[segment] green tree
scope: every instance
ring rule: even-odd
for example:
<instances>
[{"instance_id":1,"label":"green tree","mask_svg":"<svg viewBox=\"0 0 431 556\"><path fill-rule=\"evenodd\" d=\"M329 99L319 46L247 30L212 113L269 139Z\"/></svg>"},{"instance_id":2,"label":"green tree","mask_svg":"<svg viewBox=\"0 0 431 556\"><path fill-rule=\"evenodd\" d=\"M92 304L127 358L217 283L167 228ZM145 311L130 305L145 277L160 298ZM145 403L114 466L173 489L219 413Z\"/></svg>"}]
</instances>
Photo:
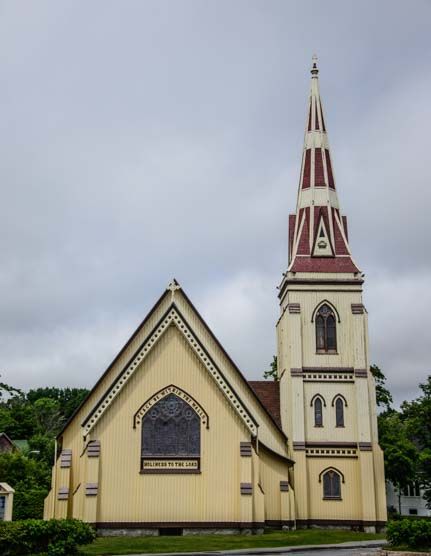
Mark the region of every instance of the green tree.
<instances>
[{"instance_id":1,"label":"green tree","mask_svg":"<svg viewBox=\"0 0 431 556\"><path fill-rule=\"evenodd\" d=\"M272 362L270 363L270 367L268 370L264 371L263 375L264 379L273 379L274 381L278 381L277 362L277 356L274 355L273 358Z\"/></svg>"},{"instance_id":2,"label":"green tree","mask_svg":"<svg viewBox=\"0 0 431 556\"><path fill-rule=\"evenodd\" d=\"M34 402L33 407L34 415L36 422L36 430L39 434L43 434L50 437L54 436L59 432L64 421L64 417L61 411L59 402L53 399L47 398L39 398Z\"/></svg>"},{"instance_id":3,"label":"green tree","mask_svg":"<svg viewBox=\"0 0 431 556\"><path fill-rule=\"evenodd\" d=\"M419 385L422 393L418 398L410 402L404 402L401 406L402 416L410 438L419 447L418 473L418 477L425 491L425 496L428 508L431 508L431 374L425 383Z\"/></svg>"},{"instance_id":4,"label":"green tree","mask_svg":"<svg viewBox=\"0 0 431 556\"><path fill-rule=\"evenodd\" d=\"M31 389L27 394L27 400L33 405L39 398L48 398L57 401L60 405L62 414L65 420L68 420L88 394L90 390L83 388L66 388L47 387L43 388Z\"/></svg>"},{"instance_id":5,"label":"green tree","mask_svg":"<svg viewBox=\"0 0 431 556\"><path fill-rule=\"evenodd\" d=\"M0 455L0 482L6 482L12 486L15 490L13 516L14 519L18 519L39 518L43 517L43 507L44 499L49 492L51 474L49 466L44 463L20 453L7 453Z\"/></svg>"},{"instance_id":6,"label":"green tree","mask_svg":"<svg viewBox=\"0 0 431 556\"><path fill-rule=\"evenodd\" d=\"M374 364L370 366L370 371L374 378L376 387L376 398L377 406L388 410L391 408L393 401L392 395L386 387L386 378L382 371L377 365Z\"/></svg>"},{"instance_id":7,"label":"green tree","mask_svg":"<svg viewBox=\"0 0 431 556\"><path fill-rule=\"evenodd\" d=\"M386 479L392 482L397 489L399 498L399 510L401 514L401 492L410 482L416 479L417 469L419 454L416 446L409 438L407 425L402 419L400 414L394 410L389 410L378 416L379 440L380 445L384 451L384 458Z\"/></svg>"}]
</instances>

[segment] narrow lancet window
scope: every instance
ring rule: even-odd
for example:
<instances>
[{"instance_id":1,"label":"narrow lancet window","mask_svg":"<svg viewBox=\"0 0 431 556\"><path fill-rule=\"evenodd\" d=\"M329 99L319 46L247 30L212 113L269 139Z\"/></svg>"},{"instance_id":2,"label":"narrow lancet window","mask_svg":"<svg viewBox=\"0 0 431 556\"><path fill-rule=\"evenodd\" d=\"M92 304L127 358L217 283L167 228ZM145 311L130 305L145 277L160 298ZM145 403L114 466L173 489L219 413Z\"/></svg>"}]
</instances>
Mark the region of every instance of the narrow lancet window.
<instances>
[{"instance_id":1,"label":"narrow lancet window","mask_svg":"<svg viewBox=\"0 0 431 556\"><path fill-rule=\"evenodd\" d=\"M315 427L322 427L323 425L323 418L322 401L320 398L316 398L314 404L314 415Z\"/></svg>"},{"instance_id":2,"label":"narrow lancet window","mask_svg":"<svg viewBox=\"0 0 431 556\"><path fill-rule=\"evenodd\" d=\"M323 474L323 499L341 499L341 479L339 473L331 469Z\"/></svg>"},{"instance_id":3,"label":"narrow lancet window","mask_svg":"<svg viewBox=\"0 0 431 556\"><path fill-rule=\"evenodd\" d=\"M315 319L316 335L316 350L320 353L335 353L337 349L336 326L336 319L333 311L326 303L319 308Z\"/></svg>"},{"instance_id":4,"label":"narrow lancet window","mask_svg":"<svg viewBox=\"0 0 431 556\"><path fill-rule=\"evenodd\" d=\"M336 423L336 427L344 427L344 404L342 399L338 397L335 403Z\"/></svg>"}]
</instances>

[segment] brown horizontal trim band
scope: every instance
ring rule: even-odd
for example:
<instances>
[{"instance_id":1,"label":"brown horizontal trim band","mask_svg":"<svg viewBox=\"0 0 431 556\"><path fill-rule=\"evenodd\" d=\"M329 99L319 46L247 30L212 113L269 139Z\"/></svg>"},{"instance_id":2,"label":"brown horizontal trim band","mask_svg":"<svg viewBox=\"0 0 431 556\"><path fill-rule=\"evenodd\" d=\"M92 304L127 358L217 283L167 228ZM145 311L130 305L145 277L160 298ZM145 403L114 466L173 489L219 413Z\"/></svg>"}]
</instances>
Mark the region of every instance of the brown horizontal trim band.
<instances>
[{"instance_id":1,"label":"brown horizontal trim band","mask_svg":"<svg viewBox=\"0 0 431 556\"><path fill-rule=\"evenodd\" d=\"M305 451L305 442L300 442L296 441L298 442L293 442L293 450L296 451Z\"/></svg>"},{"instance_id":2,"label":"brown horizontal trim band","mask_svg":"<svg viewBox=\"0 0 431 556\"><path fill-rule=\"evenodd\" d=\"M294 527L295 523L293 520L265 520L265 525L269 527L280 528L284 526Z\"/></svg>"},{"instance_id":3,"label":"brown horizontal trim band","mask_svg":"<svg viewBox=\"0 0 431 556\"><path fill-rule=\"evenodd\" d=\"M361 293L363 292L362 288L358 289L343 289L339 288L335 289L329 289L303 288L299 288L297 289L293 288L289 288L288 292L303 293L303 292L312 293L332 292L341 293ZM280 304L282 301L281 299Z\"/></svg>"},{"instance_id":4,"label":"brown horizontal trim band","mask_svg":"<svg viewBox=\"0 0 431 556\"><path fill-rule=\"evenodd\" d=\"M329 441L323 442L319 441L313 442L315 441L311 442L305 442L305 445L308 449L308 447L316 447L327 448L325 447L332 448L336 447L345 448L357 448L358 444L355 442L345 442Z\"/></svg>"},{"instance_id":5,"label":"brown horizontal trim band","mask_svg":"<svg viewBox=\"0 0 431 556\"><path fill-rule=\"evenodd\" d=\"M307 372L334 373L353 373L355 368L351 367L303 367L302 370L304 373Z\"/></svg>"},{"instance_id":6,"label":"brown horizontal trim band","mask_svg":"<svg viewBox=\"0 0 431 556\"><path fill-rule=\"evenodd\" d=\"M97 522L93 524L96 528L112 529L121 528L137 529L142 528L189 528L261 528L265 526L265 522L192 522L194 521L186 522L165 522Z\"/></svg>"},{"instance_id":7,"label":"brown horizontal trim band","mask_svg":"<svg viewBox=\"0 0 431 556\"><path fill-rule=\"evenodd\" d=\"M303 373L302 368L291 368L290 371L291 376L302 376Z\"/></svg>"},{"instance_id":8,"label":"brown horizontal trim band","mask_svg":"<svg viewBox=\"0 0 431 556\"><path fill-rule=\"evenodd\" d=\"M382 527L386 525L386 521L374 521L356 520L316 519L311 519L307 520L297 519L296 522L297 527L306 527L311 525L322 526L357 526L361 527L370 526Z\"/></svg>"},{"instance_id":9,"label":"brown horizontal trim band","mask_svg":"<svg viewBox=\"0 0 431 556\"><path fill-rule=\"evenodd\" d=\"M360 451L372 451L372 443L370 442L359 442L358 446Z\"/></svg>"},{"instance_id":10,"label":"brown horizontal trim band","mask_svg":"<svg viewBox=\"0 0 431 556\"><path fill-rule=\"evenodd\" d=\"M367 369L355 369L354 374L355 377L359 377L366 378L368 377L368 373Z\"/></svg>"}]
</instances>

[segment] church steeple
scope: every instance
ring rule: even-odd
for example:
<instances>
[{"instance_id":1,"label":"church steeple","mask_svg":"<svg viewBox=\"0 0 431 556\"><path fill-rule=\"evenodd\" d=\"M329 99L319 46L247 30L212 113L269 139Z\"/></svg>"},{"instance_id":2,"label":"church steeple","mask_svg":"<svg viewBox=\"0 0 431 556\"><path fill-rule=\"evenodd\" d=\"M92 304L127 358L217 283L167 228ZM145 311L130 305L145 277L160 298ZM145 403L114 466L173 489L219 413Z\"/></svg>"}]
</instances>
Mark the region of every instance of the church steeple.
<instances>
[{"instance_id":1,"label":"church steeple","mask_svg":"<svg viewBox=\"0 0 431 556\"><path fill-rule=\"evenodd\" d=\"M319 91L317 57L313 56L311 72L311 86L305 132L301 171L299 183L296 214L289 217L289 272L355 273L360 272L352 259L348 241L346 217L341 216L323 110Z\"/></svg>"}]
</instances>

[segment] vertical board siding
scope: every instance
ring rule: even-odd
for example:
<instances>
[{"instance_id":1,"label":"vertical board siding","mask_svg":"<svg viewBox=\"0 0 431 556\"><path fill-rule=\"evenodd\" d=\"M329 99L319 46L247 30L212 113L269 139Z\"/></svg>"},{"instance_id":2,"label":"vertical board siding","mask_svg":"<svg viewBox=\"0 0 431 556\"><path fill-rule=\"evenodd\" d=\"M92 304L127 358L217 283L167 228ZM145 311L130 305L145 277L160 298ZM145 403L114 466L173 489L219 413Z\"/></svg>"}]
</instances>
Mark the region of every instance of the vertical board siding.
<instances>
[{"instance_id":1,"label":"vertical board siding","mask_svg":"<svg viewBox=\"0 0 431 556\"><path fill-rule=\"evenodd\" d=\"M183 337L175 327L171 325L149 355L138 368L94 430L92 436L100 440L102 469L99 481L99 497L98 521L138 522L213 521L239 521L240 442L249 440L249 433ZM143 402L156 392L171 383L185 390L199 402L209 415L209 430L201 425L201 474L140 474L141 427L133 428L133 415Z\"/></svg>"}]
</instances>

